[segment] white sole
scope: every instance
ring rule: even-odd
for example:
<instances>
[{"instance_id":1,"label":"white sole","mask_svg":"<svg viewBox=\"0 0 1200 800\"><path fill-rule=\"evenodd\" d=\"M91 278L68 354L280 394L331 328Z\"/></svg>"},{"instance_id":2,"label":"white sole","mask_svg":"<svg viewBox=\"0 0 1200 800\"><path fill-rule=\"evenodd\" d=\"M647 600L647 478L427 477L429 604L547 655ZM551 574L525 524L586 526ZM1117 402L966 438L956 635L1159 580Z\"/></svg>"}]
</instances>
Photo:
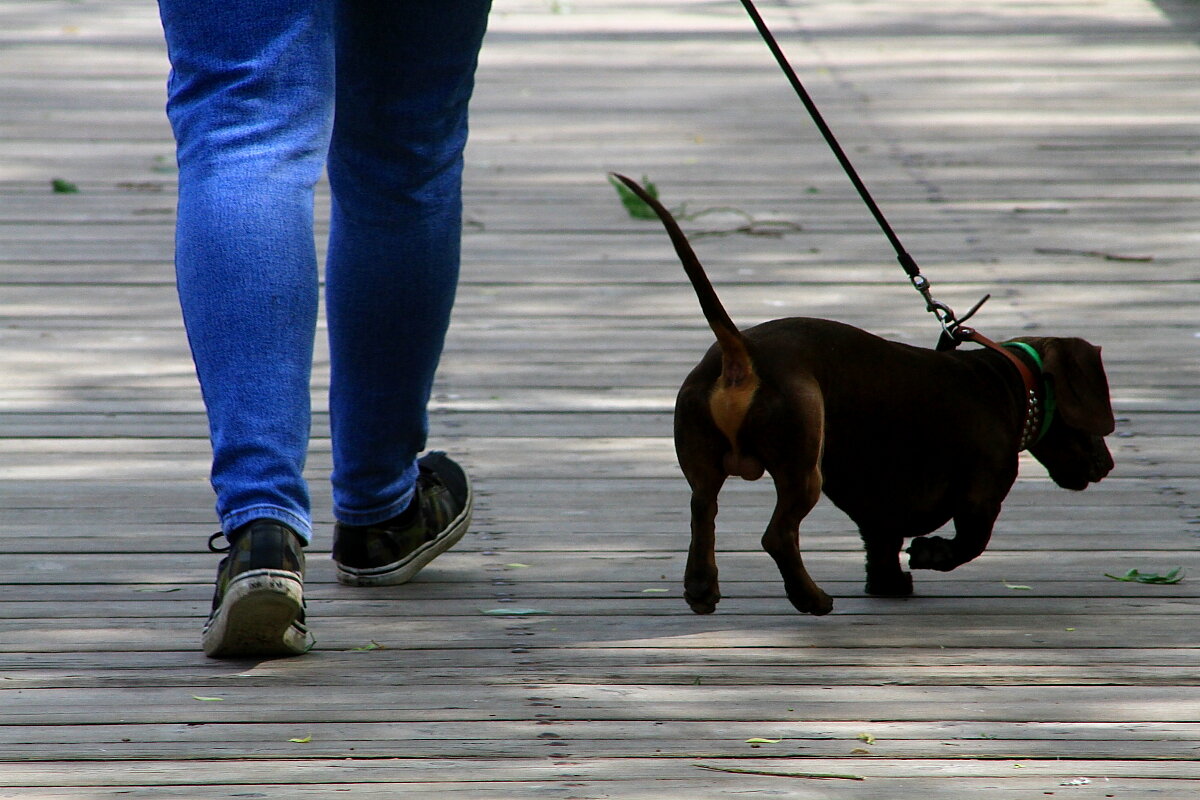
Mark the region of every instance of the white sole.
<instances>
[{"instance_id":1,"label":"white sole","mask_svg":"<svg viewBox=\"0 0 1200 800\"><path fill-rule=\"evenodd\" d=\"M429 563L437 556L449 549L465 535L471 521L473 508L473 491L468 484L468 492L464 508L441 536L425 544L401 560L384 566L368 568L355 568L337 564L337 579L342 585L363 587L400 585L409 582Z\"/></svg>"},{"instance_id":2,"label":"white sole","mask_svg":"<svg viewBox=\"0 0 1200 800\"><path fill-rule=\"evenodd\" d=\"M283 570L259 569L241 574L231 582L217 612L205 625L202 636L202 643L205 654L210 657L271 656L299 655L310 650L314 641L300 618L304 607L301 580L295 573Z\"/></svg>"}]
</instances>

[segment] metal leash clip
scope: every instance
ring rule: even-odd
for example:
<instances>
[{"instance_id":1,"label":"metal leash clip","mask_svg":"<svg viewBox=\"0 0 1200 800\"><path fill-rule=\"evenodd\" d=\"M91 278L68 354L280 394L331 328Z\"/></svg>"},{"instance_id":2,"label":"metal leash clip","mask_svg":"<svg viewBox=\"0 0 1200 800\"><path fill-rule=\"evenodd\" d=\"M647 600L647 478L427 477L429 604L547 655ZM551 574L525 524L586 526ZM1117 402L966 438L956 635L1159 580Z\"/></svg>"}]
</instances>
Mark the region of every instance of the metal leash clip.
<instances>
[{"instance_id":1,"label":"metal leash clip","mask_svg":"<svg viewBox=\"0 0 1200 800\"><path fill-rule=\"evenodd\" d=\"M936 348L940 351L954 349L971 334L971 330L963 327L964 323L974 315L991 296L987 293L977 302L961 318L946 304L934 299L931 294L931 282L919 273L911 276L911 283L926 301L926 310L934 314L942 328L942 333Z\"/></svg>"}]
</instances>

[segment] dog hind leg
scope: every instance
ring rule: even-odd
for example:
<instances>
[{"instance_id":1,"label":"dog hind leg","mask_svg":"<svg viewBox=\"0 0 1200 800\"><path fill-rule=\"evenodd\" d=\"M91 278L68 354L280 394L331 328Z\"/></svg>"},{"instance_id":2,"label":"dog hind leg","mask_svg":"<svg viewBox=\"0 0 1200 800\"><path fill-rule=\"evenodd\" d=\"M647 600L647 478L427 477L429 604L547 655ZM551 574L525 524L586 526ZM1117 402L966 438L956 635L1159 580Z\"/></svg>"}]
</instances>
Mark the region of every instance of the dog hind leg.
<instances>
[{"instance_id":1,"label":"dog hind leg","mask_svg":"<svg viewBox=\"0 0 1200 800\"><path fill-rule=\"evenodd\" d=\"M723 473L714 471L700 478L688 477L692 485L691 508L691 539L684 577L685 599L694 612L700 614L712 613L720 599L720 595L715 550L715 521L718 509L717 495L726 478Z\"/></svg>"},{"instance_id":2,"label":"dog hind leg","mask_svg":"<svg viewBox=\"0 0 1200 800\"><path fill-rule=\"evenodd\" d=\"M799 547L799 526L802 520L817 503L821 489L820 469L813 468L792 479L787 473L773 474L777 493L777 503L772 518L762 539L762 546L774 559L783 579L787 596L797 610L819 616L831 612L833 600L816 585L805 569Z\"/></svg>"}]
</instances>

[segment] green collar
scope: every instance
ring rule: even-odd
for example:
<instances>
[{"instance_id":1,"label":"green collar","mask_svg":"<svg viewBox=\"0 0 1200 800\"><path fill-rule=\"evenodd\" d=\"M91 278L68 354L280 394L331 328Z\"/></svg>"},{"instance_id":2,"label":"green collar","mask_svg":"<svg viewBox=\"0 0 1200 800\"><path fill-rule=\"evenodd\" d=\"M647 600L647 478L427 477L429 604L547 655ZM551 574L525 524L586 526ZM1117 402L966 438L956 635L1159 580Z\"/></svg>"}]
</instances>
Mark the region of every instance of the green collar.
<instances>
[{"instance_id":1,"label":"green collar","mask_svg":"<svg viewBox=\"0 0 1200 800\"><path fill-rule=\"evenodd\" d=\"M1019 350L1031 358L1035 365L1041 378L1042 390L1044 401L1039 408L1037 398L1033 397L1029 398L1030 405L1027 409L1027 419L1031 419L1036 416L1040 416L1040 423L1036 436L1030 440L1023 443L1023 449L1040 441L1044 437L1050 426L1056 409L1055 397L1052 385L1045 378L1043 361L1039 353L1027 343L1011 341L1004 342L1002 346Z\"/></svg>"}]
</instances>

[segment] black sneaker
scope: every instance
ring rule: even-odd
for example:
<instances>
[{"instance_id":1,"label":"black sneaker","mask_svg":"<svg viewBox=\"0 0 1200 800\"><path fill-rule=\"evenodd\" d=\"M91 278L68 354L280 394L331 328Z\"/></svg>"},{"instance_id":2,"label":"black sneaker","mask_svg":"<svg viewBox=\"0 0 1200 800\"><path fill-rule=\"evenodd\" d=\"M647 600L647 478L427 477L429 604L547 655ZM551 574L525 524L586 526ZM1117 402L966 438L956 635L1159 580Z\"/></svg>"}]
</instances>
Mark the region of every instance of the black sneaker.
<instances>
[{"instance_id":1,"label":"black sneaker","mask_svg":"<svg viewBox=\"0 0 1200 800\"><path fill-rule=\"evenodd\" d=\"M335 525L332 554L337 566L337 578L341 584L356 586L398 585L408 582L427 564L462 538L470 522L473 504L473 495L468 477L461 467L442 452L433 451L418 460L419 471L414 501L403 514L385 522L368 526Z\"/></svg>"},{"instance_id":2,"label":"black sneaker","mask_svg":"<svg viewBox=\"0 0 1200 800\"><path fill-rule=\"evenodd\" d=\"M213 545L222 534L215 534L209 541L210 550L228 553L219 565L212 611L203 631L202 642L205 655L216 658L299 655L311 649L313 642L305 623L305 607L302 588L304 565L303 543L291 528L275 520L260 519L243 526L232 534L232 544L222 551Z\"/></svg>"}]
</instances>

